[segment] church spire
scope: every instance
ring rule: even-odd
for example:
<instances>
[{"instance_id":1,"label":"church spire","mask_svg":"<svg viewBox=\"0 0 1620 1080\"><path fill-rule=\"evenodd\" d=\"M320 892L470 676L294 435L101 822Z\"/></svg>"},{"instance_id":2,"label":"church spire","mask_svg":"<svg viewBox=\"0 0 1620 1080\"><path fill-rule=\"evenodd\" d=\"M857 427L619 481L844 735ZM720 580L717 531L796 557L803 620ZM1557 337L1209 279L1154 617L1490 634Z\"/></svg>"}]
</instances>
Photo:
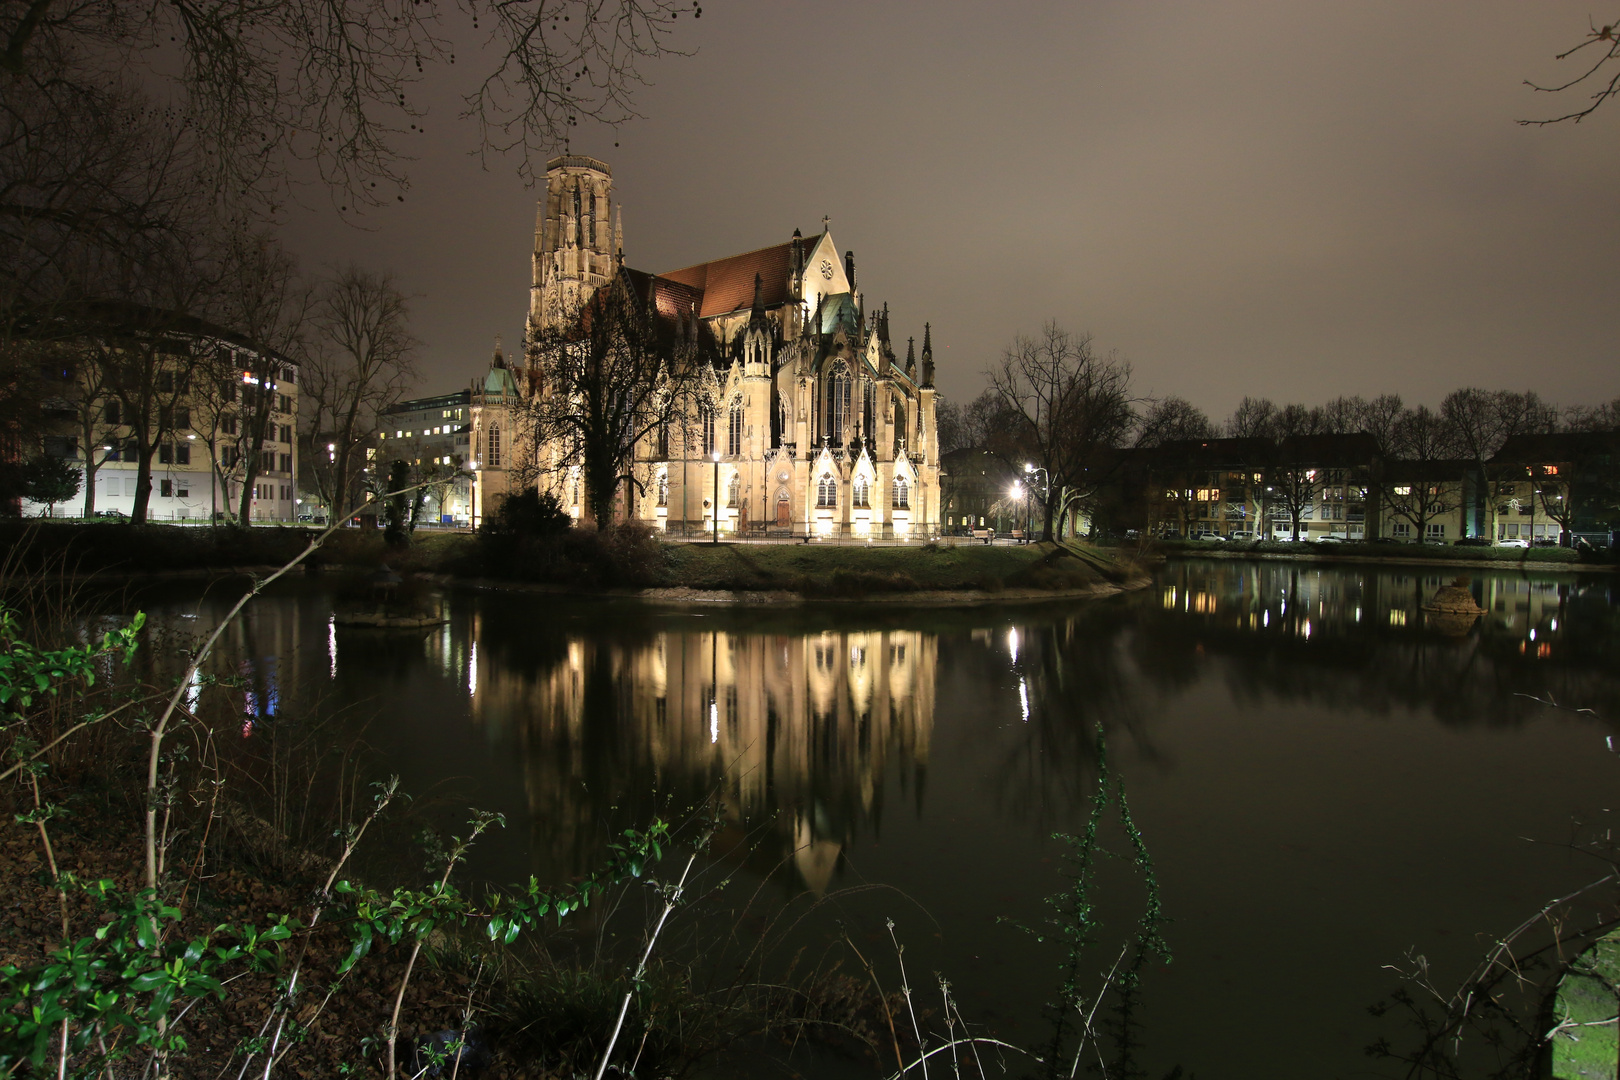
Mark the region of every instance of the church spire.
<instances>
[{"instance_id":1,"label":"church spire","mask_svg":"<svg viewBox=\"0 0 1620 1080\"><path fill-rule=\"evenodd\" d=\"M615 219L613 243L615 252L619 260L619 264L622 266L624 252L622 222L622 207L614 206Z\"/></svg>"},{"instance_id":2,"label":"church spire","mask_svg":"<svg viewBox=\"0 0 1620 1080\"><path fill-rule=\"evenodd\" d=\"M914 378L916 368L915 345L915 337L908 337L908 349L905 361L905 368L907 375Z\"/></svg>"},{"instance_id":3,"label":"church spire","mask_svg":"<svg viewBox=\"0 0 1620 1080\"><path fill-rule=\"evenodd\" d=\"M922 388L932 388L934 384L935 367L931 339L931 325L925 322L925 334L922 352Z\"/></svg>"}]
</instances>

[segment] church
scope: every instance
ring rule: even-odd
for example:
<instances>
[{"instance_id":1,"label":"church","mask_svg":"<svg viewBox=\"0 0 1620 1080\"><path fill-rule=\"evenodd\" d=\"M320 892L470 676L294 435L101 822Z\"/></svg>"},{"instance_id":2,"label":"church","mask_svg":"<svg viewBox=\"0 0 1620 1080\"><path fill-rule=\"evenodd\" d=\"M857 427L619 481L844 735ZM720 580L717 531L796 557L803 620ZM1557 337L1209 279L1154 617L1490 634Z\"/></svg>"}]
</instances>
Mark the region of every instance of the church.
<instances>
[{"instance_id":1,"label":"church","mask_svg":"<svg viewBox=\"0 0 1620 1080\"><path fill-rule=\"evenodd\" d=\"M696 396L664 433L635 447L634 482L620 491L616 515L639 519L673 535L756 535L920 539L938 535L940 518L940 462L936 439L934 363L930 328L906 340L904 360L897 354L887 307L869 307L858 285L854 252L839 253L824 219L820 234L792 237L756 250L657 274L624 269L643 303L704 357ZM610 166L594 158L572 155L548 161L546 188L537 211L529 317L530 336L578 311L623 268L623 228L614 204ZM555 492L578 521L588 514L578 467L561 446L536 446L540 486ZM475 425L472 446L488 467L490 429L500 413L486 409L488 420Z\"/></svg>"}]
</instances>

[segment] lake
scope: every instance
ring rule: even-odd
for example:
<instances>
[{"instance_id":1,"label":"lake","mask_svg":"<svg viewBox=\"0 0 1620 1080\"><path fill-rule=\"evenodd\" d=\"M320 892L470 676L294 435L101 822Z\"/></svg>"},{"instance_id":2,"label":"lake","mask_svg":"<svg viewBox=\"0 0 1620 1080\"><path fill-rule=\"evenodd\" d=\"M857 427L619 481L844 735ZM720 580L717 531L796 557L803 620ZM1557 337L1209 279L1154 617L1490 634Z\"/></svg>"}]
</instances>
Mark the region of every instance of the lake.
<instances>
[{"instance_id":1,"label":"lake","mask_svg":"<svg viewBox=\"0 0 1620 1080\"><path fill-rule=\"evenodd\" d=\"M1458 571L1189 559L1163 566L1149 588L1099 602L942 610L903 605L666 609L511 592L448 589L436 596L449 622L428 632L345 631L331 625L331 586L315 577L264 596L223 646L241 685L242 735L258 738L296 704L357 725L410 792L506 813L510 827L481 849L473 871L489 879L558 878L593 868L620 829L718 797L724 826L710 873L736 879L719 904L749 904L733 925L744 936L797 919L782 948L849 937L893 985L894 955L883 920L893 917L914 987L938 1000L933 971L948 975L964 1017L1014 1041L1039 1041L1058 974L1055 951L1006 921L1041 927L1068 848L1052 834L1080 830L1105 749L1154 864L1172 957L1145 970L1139 1019L1151 1076L1179 1064L1201 1077L1400 1075L1363 1051L1378 1038L1411 1042L1411 1030L1367 1010L1400 984L1390 967L1421 953L1441 988L1463 976L1495 936L1600 871L1566 842L1606 823L1620 797L1620 762L1607 746L1620 710L1620 615L1613 576L1474 572L1469 587L1487 614L1473 624L1437 625L1420 605ZM1143 905L1142 878L1123 860L1106 860L1093 894L1103 930L1082 971L1098 984ZM168 597L146 605L157 621L206 623L225 603ZM1108 827L1103 843L1128 855L1121 833Z\"/></svg>"}]
</instances>

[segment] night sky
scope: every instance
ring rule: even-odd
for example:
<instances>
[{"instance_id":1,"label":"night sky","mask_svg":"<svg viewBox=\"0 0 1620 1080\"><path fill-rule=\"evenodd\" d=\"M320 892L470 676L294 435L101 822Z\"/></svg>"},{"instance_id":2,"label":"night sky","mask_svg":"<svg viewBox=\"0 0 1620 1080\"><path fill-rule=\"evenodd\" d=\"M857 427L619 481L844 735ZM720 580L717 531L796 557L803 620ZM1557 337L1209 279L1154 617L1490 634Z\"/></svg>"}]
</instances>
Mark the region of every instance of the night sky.
<instances>
[{"instance_id":1,"label":"night sky","mask_svg":"<svg viewBox=\"0 0 1620 1080\"><path fill-rule=\"evenodd\" d=\"M1620 100L1581 123L1539 128L1514 124L1579 108L1578 92L1538 96L1522 83L1566 78L1571 61L1553 60L1603 14L1575 3L1070 3L1014 4L705 1L702 19L681 18L675 44L697 52L656 62L637 103L645 118L617 131L579 129L571 149L611 163L630 266L660 272L817 232L826 213L840 249L853 249L868 304L888 303L900 342L933 322L941 390L959 400L979 392L982 372L1014 334L1053 318L1133 362L1140 394L1180 394L1222 419L1245 393L1315 403L1342 393L1393 393L1433 404L1458 385L1534 389L1561 405L1620 396L1615 314L1620 311ZM309 268L345 258L394 272L414 301L425 394L461 388L484 366L497 333L516 346L526 312L535 199L507 160L479 168L471 126L455 122L454 81L439 80L426 134L414 140L408 201L367 214L358 230L316 205L288 214L287 242ZM451 76L474 76L474 58L463 55Z\"/></svg>"}]
</instances>

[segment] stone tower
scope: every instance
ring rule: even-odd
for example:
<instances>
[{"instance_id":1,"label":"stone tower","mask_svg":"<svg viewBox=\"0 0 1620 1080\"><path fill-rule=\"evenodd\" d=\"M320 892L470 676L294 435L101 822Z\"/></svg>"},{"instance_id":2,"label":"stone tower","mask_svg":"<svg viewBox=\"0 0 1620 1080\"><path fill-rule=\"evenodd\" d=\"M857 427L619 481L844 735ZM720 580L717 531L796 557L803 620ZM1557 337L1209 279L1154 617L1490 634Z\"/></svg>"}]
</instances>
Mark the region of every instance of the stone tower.
<instances>
[{"instance_id":1,"label":"stone tower","mask_svg":"<svg viewBox=\"0 0 1620 1080\"><path fill-rule=\"evenodd\" d=\"M551 325L581 304L612 277L622 256L622 224L613 210L611 166L596 159L576 154L551 159L547 165L546 188L537 208L529 323L534 330Z\"/></svg>"}]
</instances>

